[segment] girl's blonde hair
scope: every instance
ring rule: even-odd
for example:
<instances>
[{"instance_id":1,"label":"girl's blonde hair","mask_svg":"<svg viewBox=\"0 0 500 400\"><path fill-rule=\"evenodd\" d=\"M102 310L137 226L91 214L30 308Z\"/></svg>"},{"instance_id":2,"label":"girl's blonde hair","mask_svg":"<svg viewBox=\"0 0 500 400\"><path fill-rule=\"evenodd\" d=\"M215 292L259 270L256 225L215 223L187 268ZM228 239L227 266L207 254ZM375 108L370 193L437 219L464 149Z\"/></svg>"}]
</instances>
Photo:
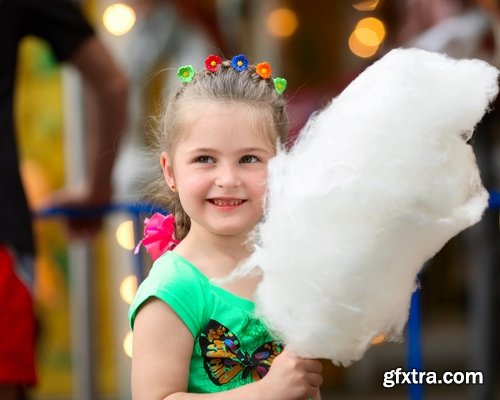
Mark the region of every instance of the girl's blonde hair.
<instances>
[{"instance_id":1,"label":"girl's blonde hair","mask_svg":"<svg viewBox=\"0 0 500 400\"><path fill-rule=\"evenodd\" d=\"M265 129L273 143L278 142L286 146L288 135L288 119L285 100L275 89L272 79L263 79L256 73L255 66L250 65L241 72L234 69L231 65L231 61L227 60L222 62L219 68L214 72L204 69L196 73L192 81L183 84L170 98L155 135L155 144L158 152L166 151L169 156L173 159L175 147L189 123L196 119L196 102L203 101L212 101L226 103L240 103L247 106L254 120L261 119ZM150 192L151 196L157 205L167 208L175 217L175 238L181 240L186 236L190 228L190 219L183 209L177 192L171 190L165 182L163 174L152 184Z\"/></svg>"}]
</instances>

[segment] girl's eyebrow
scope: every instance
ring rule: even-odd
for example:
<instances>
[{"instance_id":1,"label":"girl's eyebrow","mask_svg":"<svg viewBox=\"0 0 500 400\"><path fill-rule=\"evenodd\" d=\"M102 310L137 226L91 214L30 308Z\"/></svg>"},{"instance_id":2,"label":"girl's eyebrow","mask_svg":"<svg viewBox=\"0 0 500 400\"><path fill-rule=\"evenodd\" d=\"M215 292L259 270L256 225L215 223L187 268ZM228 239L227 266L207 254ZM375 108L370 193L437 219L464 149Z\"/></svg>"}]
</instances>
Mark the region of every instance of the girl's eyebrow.
<instances>
[{"instance_id":1,"label":"girl's eyebrow","mask_svg":"<svg viewBox=\"0 0 500 400\"><path fill-rule=\"evenodd\" d=\"M212 153L217 152L217 150L209 148L194 148L196 149L189 150L188 153Z\"/></svg>"},{"instance_id":2,"label":"girl's eyebrow","mask_svg":"<svg viewBox=\"0 0 500 400\"><path fill-rule=\"evenodd\" d=\"M249 147L240 150L241 153L246 153L263 152L269 152L269 150L263 147Z\"/></svg>"},{"instance_id":3,"label":"girl's eyebrow","mask_svg":"<svg viewBox=\"0 0 500 400\"><path fill-rule=\"evenodd\" d=\"M250 147L246 148L238 149L238 153L245 153L264 152L268 154L269 150L263 147ZM188 153L220 153L221 151L216 149L205 147L201 147L203 148L196 148L192 150L189 150Z\"/></svg>"}]
</instances>

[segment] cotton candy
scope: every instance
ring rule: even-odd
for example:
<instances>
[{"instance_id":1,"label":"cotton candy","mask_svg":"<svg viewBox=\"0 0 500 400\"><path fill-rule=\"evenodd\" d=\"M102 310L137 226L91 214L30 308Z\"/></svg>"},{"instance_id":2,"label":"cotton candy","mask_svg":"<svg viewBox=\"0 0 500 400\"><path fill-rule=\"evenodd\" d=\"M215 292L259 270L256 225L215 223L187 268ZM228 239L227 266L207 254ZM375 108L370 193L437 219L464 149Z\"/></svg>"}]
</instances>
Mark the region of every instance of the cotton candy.
<instances>
[{"instance_id":1,"label":"cotton candy","mask_svg":"<svg viewBox=\"0 0 500 400\"><path fill-rule=\"evenodd\" d=\"M254 232L253 255L235 273L244 275L258 265L263 278L256 292L256 312L293 352L304 357L331 359L335 364L347 365L361 358L376 336L383 334L387 340L398 340L408 318L410 297L416 288L416 275L428 259L435 255L450 238L479 221L487 205L488 194L482 184L474 153L467 141L497 93L497 69L480 60L455 60L443 55L415 49L395 49L368 68L322 111L313 116L290 151L281 150L269 165L269 183L265 216Z\"/></svg>"}]
</instances>

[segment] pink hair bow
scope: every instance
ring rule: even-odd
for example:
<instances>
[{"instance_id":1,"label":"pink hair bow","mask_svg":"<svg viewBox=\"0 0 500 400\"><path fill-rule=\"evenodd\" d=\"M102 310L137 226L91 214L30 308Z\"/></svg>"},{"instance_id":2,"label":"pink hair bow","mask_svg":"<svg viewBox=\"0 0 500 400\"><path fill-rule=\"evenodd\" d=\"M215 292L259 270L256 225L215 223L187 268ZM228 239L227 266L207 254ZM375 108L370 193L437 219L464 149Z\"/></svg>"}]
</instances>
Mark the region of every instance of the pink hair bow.
<instances>
[{"instance_id":1,"label":"pink hair bow","mask_svg":"<svg viewBox=\"0 0 500 400\"><path fill-rule=\"evenodd\" d=\"M172 214L166 215L166 216L160 213L156 213L151 216L151 218L145 218L144 236L135 249L134 254L137 254L141 245L143 245L154 261L168 250L172 250L180 241L174 238L175 227L174 223L175 221Z\"/></svg>"}]
</instances>

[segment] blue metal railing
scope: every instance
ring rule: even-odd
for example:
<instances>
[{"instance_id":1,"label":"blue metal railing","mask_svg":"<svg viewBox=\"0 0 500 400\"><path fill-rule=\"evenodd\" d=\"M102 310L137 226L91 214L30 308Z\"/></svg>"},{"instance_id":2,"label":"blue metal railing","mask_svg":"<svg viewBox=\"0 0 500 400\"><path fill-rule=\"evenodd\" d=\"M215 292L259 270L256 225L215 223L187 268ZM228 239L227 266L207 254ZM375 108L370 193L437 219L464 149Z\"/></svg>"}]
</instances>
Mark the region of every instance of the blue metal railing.
<instances>
[{"instance_id":1,"label":"blue metal railing","mask_svg":"<svg viewBox=\"0 0 500 400\"><path fill-rule=\"evenodd\" d=\"M149 215L155 212L166 212L166 210L150 204L144 203L116 203L105 206L88 209L80 209L61 207L48 208L37 212L36 217L41 218L57 217L76 218L80 218L99 217L107 214L119 212L127 213L133 216Z\"/></svg>"},{"instance_id":2,"label":"blue metal railing","mask_svg":"<svg viewBox=\"0 0 500 400\"><path fill-rule=\"evenodd\" d=\"M489 194L489 208L492 209L499 209L500 207L500 191L490 191Z\"/></svg>"}]
</instances>

